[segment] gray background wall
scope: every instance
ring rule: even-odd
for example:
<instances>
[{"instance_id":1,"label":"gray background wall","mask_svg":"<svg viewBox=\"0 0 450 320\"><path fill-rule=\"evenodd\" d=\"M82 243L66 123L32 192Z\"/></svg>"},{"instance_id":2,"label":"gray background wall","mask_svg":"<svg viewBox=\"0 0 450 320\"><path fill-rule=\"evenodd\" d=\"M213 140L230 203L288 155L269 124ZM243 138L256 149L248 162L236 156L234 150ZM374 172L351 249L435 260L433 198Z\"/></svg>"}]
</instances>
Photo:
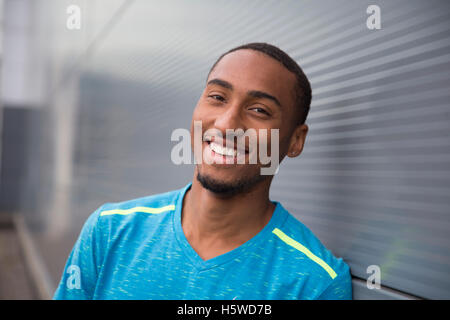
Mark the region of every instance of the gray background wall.
<instances>
[{"instance_id":1,"label":"gray background wall","mask_svg":"<svg viewBox=\"0 0 450 320\"><path fill-rule=\"evenodd\" d=\"M444 0L359 1L236 1L62 0L44 1L6 0L3 4L3 27L1 95L3 117L0 202L2 210L18 212L24 219L47 276L49 290L53 290L60 278L65 261L85 219L103 202L120 201L179 188L192 179L192 166L176 166L170 161L171 133L175 128L189 128L191 114L203 87L207 72L217 57L229 48L248 42L262 41L276 44L298 61L309 78L313 89L313 102L307 123L310 129L303 154L299 158L284 160L274 182L270 197L279 201L312 230L336 256L342 257L349 263L354 279L354 298L365 299L416 297L434 299L450 299L450 161L450 105L449 101L450 67L450 3ZM382 290L368 290L365 284L368 265L380 265ZM372 3L381 7L382 30L368 30L366 9ZM76 3L81 9L81 30L68 30L66 7Z\"/></svg>"}]
</instances>

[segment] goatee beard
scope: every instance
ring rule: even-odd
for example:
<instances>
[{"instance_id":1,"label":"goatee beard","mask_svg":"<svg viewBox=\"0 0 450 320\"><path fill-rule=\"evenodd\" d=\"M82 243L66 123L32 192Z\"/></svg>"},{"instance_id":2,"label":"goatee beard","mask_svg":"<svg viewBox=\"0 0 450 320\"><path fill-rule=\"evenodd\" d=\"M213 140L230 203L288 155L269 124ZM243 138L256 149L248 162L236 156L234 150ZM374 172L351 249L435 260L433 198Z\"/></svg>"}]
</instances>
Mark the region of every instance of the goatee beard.
<instances>
[{"instance_id":1,"label":"goatee beard","mask_svg":"<svg viewBox=\"0 0 450 320\"><path fill-rule=\"evenodd\" d=\"M197 179L204 188L214 193L229 197L238 194L246 193L250 191L253 187L269 176L258 175L250 178L245 179L240 179L236 181L232 182L228 182L220 181L210 177L203 175L198 172L197 175Z\"/></svg>"}]
</instances>

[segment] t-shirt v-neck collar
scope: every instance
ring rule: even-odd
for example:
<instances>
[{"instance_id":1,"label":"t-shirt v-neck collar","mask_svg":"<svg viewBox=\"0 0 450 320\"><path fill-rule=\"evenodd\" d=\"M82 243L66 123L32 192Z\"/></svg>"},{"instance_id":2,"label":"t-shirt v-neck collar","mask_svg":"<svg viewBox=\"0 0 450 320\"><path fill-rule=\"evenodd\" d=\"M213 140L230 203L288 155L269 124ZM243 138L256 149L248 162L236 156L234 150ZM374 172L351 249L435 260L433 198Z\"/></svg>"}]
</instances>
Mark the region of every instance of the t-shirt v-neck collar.
<instances>
[{"instance_id":1,"label":"t-shirt v-neck collar","mask_svg":"<svg viewBox=\"0 0 450 320\"><path fill-rule=\"evenodd\" d=\"M181 215L184 196L193 183L189 183L186 187L181 190L176 201L175 210L173 217L174 232L178 242L182 250L197 270L200 271L216 267L236 258L245 252L246 252L257 243L262 241L269 236L275 227L281 225L286 217L287 213L282 207L280 203L275 201L272 201L276 206L271 218L264 228L260 232L243 244L236 248L228 252L207 260L202 259L189 243L182 228L181 219Z\"/></svg>"}]
</instances>

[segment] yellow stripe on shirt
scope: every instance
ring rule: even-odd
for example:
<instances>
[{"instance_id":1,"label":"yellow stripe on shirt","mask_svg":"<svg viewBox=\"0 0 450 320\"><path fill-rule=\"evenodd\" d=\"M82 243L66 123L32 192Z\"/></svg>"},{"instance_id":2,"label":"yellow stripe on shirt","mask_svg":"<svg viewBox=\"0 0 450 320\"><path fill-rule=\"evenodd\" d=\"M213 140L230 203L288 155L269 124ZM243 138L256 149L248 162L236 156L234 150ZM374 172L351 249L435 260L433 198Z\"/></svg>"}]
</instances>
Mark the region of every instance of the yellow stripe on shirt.
<instances>
[{"instance_id":1,"label":"yellow stripe on shirt","mask_svg":"<svg viewBox=\"0 0 450 320\"><path fill-rule=\"evenodd\" d=\"M171 211L175 210L175 205L171 204L173 205L169 205L162 207L157 208L149 207L136 207L128 209L117 209L102 211L99 216L114 215L126 215L139 212L153 214L159 214L167 211Z\"/></svg>"},{"instance_id":2,"label":"yellow stripe on shirt","mask_svg":"<svg viewBox=\"0 0 450 320\"><path fill-rule=\"evenodd\" d=\"M295 240L288 236L278 228L275 228L272 232L279 237L282 241L300 251L306 255L309 258L321 266L330 276L333 280L337 275L336 272L324 261L315 255L307 248Z\"/></svg>"}]
</instances>

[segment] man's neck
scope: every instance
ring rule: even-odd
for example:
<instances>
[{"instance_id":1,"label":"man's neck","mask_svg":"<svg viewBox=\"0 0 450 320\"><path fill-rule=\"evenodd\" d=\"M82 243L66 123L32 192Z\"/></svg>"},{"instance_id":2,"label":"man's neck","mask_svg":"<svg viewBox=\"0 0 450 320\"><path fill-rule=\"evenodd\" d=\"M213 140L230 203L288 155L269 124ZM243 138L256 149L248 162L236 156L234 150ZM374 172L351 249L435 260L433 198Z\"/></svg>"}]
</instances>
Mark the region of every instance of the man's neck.
<instances>
[{"instance_id":1,"label":"man's neck","mask_svg":"<svg viewBox=\"0 0 450 320\"><path fill-rule=\"evenodd\" d=\"M228 197L224 197L208 190L203 187L198 180L194 177L192 185L186 194L183 202L182 211L182 224L185 235L191 245L202 258L206 260L234 249L246 242L256 235L269 221L274 211L275 206L269 199L269 191L270 181L264 181L248 192Z\"/></svg>"}]
</instances>

